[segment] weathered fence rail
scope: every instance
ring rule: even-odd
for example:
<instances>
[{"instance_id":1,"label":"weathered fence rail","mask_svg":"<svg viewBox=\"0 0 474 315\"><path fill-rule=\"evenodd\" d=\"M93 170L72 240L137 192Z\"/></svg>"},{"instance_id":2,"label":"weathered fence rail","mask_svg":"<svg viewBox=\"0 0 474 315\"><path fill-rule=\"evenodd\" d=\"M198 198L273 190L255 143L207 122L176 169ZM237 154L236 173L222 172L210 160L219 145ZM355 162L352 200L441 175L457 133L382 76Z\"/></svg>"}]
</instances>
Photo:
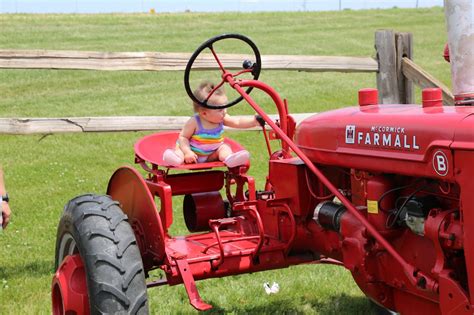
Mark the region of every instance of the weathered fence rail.
<instances>
[{"instance_id":1,"label":"weathered fence rail","mask_svg":"<svg viewBox=\"0 0 474 315\"><path fill-rule=\"evenodd\" d=\"M0 50L0 68L21 69L74 69L78 70L137 71L180 71L184 70L191 54L183 53L137 52L95 52L73 51L30 50ZM262 68L266 70L328 71L343 72L376 72L378 68L377 60L368 57L307 56L277 55L263 55L262 60ZM222 54L218 56L228 69L241 69L243 60L251 58L250 56L234 54ZM206 54L196 60L193 68L205 70L218 68L214 58L211 54Z\"/></svg>"},{"instance_id":2,"label":"weathered fence rail","mask_svg":"<svg viewBox=\"0 0 474 315\"><path fill-rule=\"evenodd\" d=\"M106 132L129 131L173 130L180 130L184 124L189 118L189 116L119 116L117 117L80 117L58 118L0 118L0 133L13 135L66 133L85 132ZM291 114L297 124L314 113L306 114ZM278 115L268 115L274 120L278 119ZM261 130L260 127L245 129L248 130ZM224 127L231 131L233 128ZM247 117L237 115L233 117Z\"/></svg>"},{"instance_id":3,"label":"weathered fence rail","mask_svg":"<svg viewBox=\"0 0 474 315\"><path fill-rule=\"evenodd\" d=\"M449 88L439 81L416 64L411 60L406 57L402 59L402 70L405 77L413 82L421 88L429 88L438 87L442 90L443 96L443 103L447 105L454 105L454 97Z\"/></svg>"},{"instance_id":4,"label":"weathered fence rail","mask_svg":"<svg viewBox=\"0 0 474 315\"><path fill-rule=\"evenodd\" d=\"M390 30L382 30L375 33L376 58L364 57L314 56L272 55L262 55L262 68L266 70L290 70L314 72L328 71L333 72L368 72L376 73L379 93L379 102L383 104L414 103L414 83L422 88L431 87L440 87L443 92L443 104L454 105L454 97L447 87L412 61L412 35L408 33L396 33ZM0 69L63 69L119 71L183 71L191 55L187 53L133 52L107 52L28 50L0 50ZM0 134L16 134L125 131L175 129L181 128L188 117L131 116L133 117L81 117L59 118L0 118ZM235 54L220 54L220 59L228 69L241 69L243 61L251 56ZM195 69L207 70L216 69L217 65L213 56L209 53L197 59L194 64ZM293 116L299 121L311 114L299 114Z\"/></svg>"}]
</instances>

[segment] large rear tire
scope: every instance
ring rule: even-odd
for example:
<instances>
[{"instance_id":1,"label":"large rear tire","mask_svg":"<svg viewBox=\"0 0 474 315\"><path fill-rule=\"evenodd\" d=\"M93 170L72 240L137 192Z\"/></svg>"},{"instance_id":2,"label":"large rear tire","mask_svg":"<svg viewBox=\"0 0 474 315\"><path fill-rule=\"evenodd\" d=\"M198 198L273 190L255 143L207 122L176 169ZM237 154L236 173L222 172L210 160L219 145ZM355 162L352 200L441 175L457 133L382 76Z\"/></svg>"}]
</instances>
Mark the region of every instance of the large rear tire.
<instances>
[{"instance_id":1,"label":"large rear tire","mask_svg":"<svg viewBox=\"0 0 474 315\"><path fill-rule=\"evenodd\" d=\"M66 205L58 227L57 235L55 264L57 269L68 256L79 255L84 265L88 297L91 314L117 313L126 314L148 314L147 294L143 264L133 231L118 203L107 196L83 195L73 199Z\"/></svg>"}]
</instances>

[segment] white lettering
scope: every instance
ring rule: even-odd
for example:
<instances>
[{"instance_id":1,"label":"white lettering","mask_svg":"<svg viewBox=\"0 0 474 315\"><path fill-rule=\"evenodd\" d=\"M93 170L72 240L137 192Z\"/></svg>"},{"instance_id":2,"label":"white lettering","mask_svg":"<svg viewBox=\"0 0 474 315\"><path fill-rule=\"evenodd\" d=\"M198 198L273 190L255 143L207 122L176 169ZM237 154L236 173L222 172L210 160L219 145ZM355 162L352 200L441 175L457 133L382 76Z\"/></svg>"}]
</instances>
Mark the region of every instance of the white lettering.
<instances>
[{"instance_id":1,"label":"white lettering","mask_svg":"<svg viewBox=\"0 0 474 315\"><path fill-rule=\"evenodd\" d=\"M379 135L378 133L374 133L374 145L380 146L378 145L380 145L379 142Z\"/></svg>"},{"instance_id":2,"label":"white lettering","mask_svg":"<svg viewBox=\"0 0 474 315\"><path fill-rule=\"evenodd\" d=\"M400 133L404 134L405 132L405 127L393 126L371 126L369 131L374 133L377 132L381 133L385 132L396 133Z\"/></svg>"},{"instance_id":3,"label":"white lettering","mask_svg":"<svg viewBox=\"0 0 474 315\"><path fill-rule=\"evenodd\" d=\"M413 149L420 149L420 148L416 143L416 137L414 134L413 139Z\"/></svg>"},{"instance_id":4,"label":"white lettering","mask_svg":"<svg viewBox=\"0 0 474 315\"><path fill-rule=\"evenodd\" d=\"M395 137L395 141L394 146L397 147L401 147L401 144L399 135L396 135Z\"/></svg>"},{"instance_id":5,"label":"white lettering","mask_svg":"<svg viewBox=\"0 0 474 315\"><path fill-rule=\"evenodd\" d=\"M371 134L367 133L365 139L365 143L366 145L370 145L371 143L370 135Z\"/></svg>"},{"instance_id":6,"label":"white lettering","mask_svg":"<svg viewBox=\"0 0 474 315\"><path fill-rule=\"evenodd\" d=\"M415 135L406 134L404 127L390 126L377 126L373 125L368 127L367 131L359 131L358 133L352 125L346 127L346 143L355 143L363 145L372 146L393 148L409 150L419 150L420 146L417 144L417 140ZM355 140L357 137L357 143Z\"/></svg>"},{"instance_id":7,"label":"white lettering","mask_svg":"<svg viewBox=\"0 0 474 315\"><path fill-rule=\"evenodd\" d=\"M407 141L407 135L402 136L404 137L404 148L409 149L410 149L410 145Z\"/></svg>"},{"instance_id":8,"label":"white lettering","mask_svg":"<svg viewBox=\"0 0 474 315\"><path fill-rule=\"evenodd\" d=\"M437 168L439 172L445 172L447 168L446 163L444 156L440 155L438 155L436 156L437 164Z\"/></svg>"}]
</instances>

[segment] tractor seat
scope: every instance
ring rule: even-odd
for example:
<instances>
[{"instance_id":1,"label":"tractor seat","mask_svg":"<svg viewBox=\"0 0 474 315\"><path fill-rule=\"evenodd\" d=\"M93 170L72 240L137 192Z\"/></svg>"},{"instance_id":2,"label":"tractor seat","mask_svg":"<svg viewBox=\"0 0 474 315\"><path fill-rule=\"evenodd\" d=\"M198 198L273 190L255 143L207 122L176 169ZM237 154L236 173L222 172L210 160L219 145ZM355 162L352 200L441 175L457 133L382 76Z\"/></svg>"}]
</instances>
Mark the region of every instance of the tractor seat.
<instances>
[{"instance_id":1,"label":"tractor seat","mask_svg":"<svg viewBox=\"0 0 474 315\"><path fill-rule=\"evenodd\" d=\"M162 158L165 150L175 148L179 133L178 131L170 131L166 132L161 132L149 135L142 138L135 143L134 148L135 154L138 161L145 161L157 166L173 169L191 170L206 169L220 167L226 167L224 163L220 161L208 162L203 163L183 164L179 166L170 166L165 163ZM224 138L224 143L230 146L233 152L237 152L245 149L237 142L228 138Z\"/></svg>"}]
</instances>

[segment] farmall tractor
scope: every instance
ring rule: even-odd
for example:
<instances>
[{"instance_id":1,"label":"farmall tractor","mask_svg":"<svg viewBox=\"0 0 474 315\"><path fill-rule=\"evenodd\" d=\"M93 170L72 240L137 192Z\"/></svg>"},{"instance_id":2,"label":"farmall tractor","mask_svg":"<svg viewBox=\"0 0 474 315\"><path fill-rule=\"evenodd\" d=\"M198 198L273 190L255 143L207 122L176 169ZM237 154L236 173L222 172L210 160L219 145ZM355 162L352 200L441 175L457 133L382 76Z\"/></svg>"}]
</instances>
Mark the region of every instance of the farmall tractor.
<instances>
[{"instance_id":1,"label":"farmall tractor","mask_svg":"<svg viewBox=\"0 0 474 315\"><path fill-rule=\"evenodd\" d=\"M378 104L376 89L359 90L359 106L340 109L314 115L296 126L284 102L273 88L258 80L261 67L260 53L254 43L245 36L232 34L215 37L201 45L192 56L185 71L185 87L192 100L207 108L217 108L194 97L190 85L190 72L203 51L208 50L219 65L221 81L240 95L223 106L229 107L244 99L266 122L280 141L280 148L271 152L265 190L257 191L254 179L247 174L249 164L228 169L220 162L189 164L167 168L162 159L163 150L175 146L178 132L156 133L143 138L135 144L135 162L145 170L146 176L130 166L119 168L110 179L106 195L82 195L71 200L66 206L58 227L56 250L56 272L52 285L53 314L148 313L147 288L163 285L184 284L191 304L198 310L206 310L212 307L201 299L194 281L286 267L293 265L320 262L337 264L347 268L362 291L373 301L384 308L404 314L474 314L474 207L474 104L473 35L463 36L456 15L470 16L473 4L468 1L450 1L446 6L454 90L456 106L443 106L439 89L423 91L423 105ZM219 41L239 40L250 46L254 55L239 71L231 72L223 65L214 47ZM173 222L173 196L184 196L183 211L189 235L173 236L168 232ZM272 99L280 118L274 123L249 94L253 88L262 91ZM147 281L150 270L161 269L166 277L157 281ZM225 139L235 152L243 148L237 142ZM250 79L238 79L241 74L251 75ZM462 5L469 7L470 11L456 9Z\"/></svg>"}]
</instances>

